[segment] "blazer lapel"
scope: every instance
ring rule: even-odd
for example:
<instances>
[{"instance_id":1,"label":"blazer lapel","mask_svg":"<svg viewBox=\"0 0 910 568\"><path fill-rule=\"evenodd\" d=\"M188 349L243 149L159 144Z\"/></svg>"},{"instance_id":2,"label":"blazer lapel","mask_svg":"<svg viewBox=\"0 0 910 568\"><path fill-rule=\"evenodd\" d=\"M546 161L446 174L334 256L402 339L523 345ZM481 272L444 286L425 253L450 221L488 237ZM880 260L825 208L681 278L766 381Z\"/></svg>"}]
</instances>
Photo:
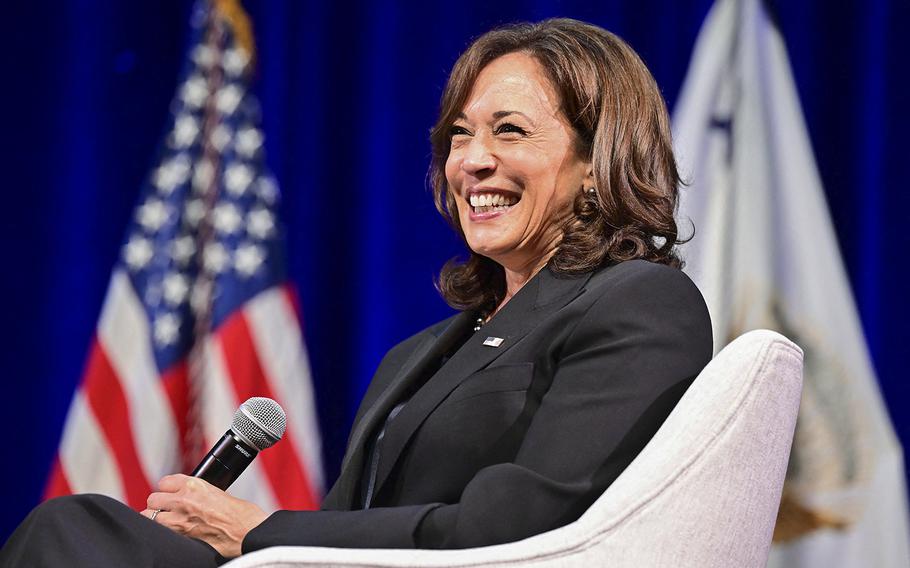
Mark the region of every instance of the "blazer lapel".
<instances>
[{"instance_id":1,"label":"blazer lapel","mask_svg":"<svg viewBox=\"0 0 910 568\"><path fill-rule=\"evenodd\" d=\"M567 304L581 293L591 274L586 274L579 277L557 277L545 268L520 290L493 319L471 337L435 375L419 390L387 428L377 473L376 487L378 493L411 437L430 413L440 404L445 397L470 375L485 367L506 352L539 324L546 317ZM488 338L503 340L498 346L484 345Z\"/></svg>"},{"instance_id":2,"label":"blazer lapel","mask_svg":"<svg viewBox=\"0 0 910 568\"><path fill-rule=\"evenodd\" d=\"M426 335L397 372L395 376L355 426L350 439L348 450L345 455L338 480L333 488L331 497L336 508L351 508L354 503L355 491L363 469L364 449L369 436L380 421L385 420L392 407L398 402L415 379L421 376L425 368L443 355L458 338L468 331L468 326L473 322L474 316L468 312L462 312L456 316L448 327L438 336ZM330 501L330 496L326 496L326 501Z\"/></svg>"}]
</instances>

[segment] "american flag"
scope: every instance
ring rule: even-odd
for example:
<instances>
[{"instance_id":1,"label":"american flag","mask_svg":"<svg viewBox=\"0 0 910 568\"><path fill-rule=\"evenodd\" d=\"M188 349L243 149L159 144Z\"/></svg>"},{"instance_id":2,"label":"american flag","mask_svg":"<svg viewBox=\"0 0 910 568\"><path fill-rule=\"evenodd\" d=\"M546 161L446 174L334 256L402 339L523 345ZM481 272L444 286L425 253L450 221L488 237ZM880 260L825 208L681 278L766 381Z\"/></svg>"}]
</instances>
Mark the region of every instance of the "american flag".
<instances>
[{"instance_id":1,"label":"american flag","mask_svg":"<svg viewBox=\"0 0 910 568\"><path fill-rule=\"evenodd\" d=\"M193 10L191 47L186 69L172 105L172 124L163 144L160 159L143 188L118 263L114 269L82 381L72 400L46 497L90 491L110 495L137 509L145 508L146 498L163 475L180 471L187 473L230 425L234 410L249 396L266 396L277 400L288 412L288 428L283 440L260 455L230 489L232 494L258 503L264 510L317 508L322 488L320 445L313 394L295 297L286 281L281 232L276 213L279 197L276 182L265 169L258 103L248 86L254 45L248 19L236 0L199 1Z\"/></svg>"}]
</instances>

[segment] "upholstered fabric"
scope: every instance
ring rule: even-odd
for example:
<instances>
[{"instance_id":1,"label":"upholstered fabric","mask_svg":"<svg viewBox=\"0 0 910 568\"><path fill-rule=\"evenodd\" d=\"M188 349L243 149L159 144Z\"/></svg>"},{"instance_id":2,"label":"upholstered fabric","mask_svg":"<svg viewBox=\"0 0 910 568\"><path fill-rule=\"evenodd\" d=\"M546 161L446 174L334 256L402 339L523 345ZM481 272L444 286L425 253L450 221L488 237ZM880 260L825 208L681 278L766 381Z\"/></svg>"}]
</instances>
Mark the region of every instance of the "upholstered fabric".
<instances>
[{"instance_id":1,"label":"upholstered fabric","mask_svg":"<svg viewBox=\"0 0 910 568\"><path fill-rule=\"evenodd\" d=\"M625 471L578 521L556 530L514 543L480 548L448 551L344 549L305 547L275 547L242 556L228 564L229 568L366 567L546 566L551 567L762 567L767 559L797 415L802 382L802 351L779 333L761 330L746 333L725 347L701 373L653 439Z\"/></svg>"}]
</instances>

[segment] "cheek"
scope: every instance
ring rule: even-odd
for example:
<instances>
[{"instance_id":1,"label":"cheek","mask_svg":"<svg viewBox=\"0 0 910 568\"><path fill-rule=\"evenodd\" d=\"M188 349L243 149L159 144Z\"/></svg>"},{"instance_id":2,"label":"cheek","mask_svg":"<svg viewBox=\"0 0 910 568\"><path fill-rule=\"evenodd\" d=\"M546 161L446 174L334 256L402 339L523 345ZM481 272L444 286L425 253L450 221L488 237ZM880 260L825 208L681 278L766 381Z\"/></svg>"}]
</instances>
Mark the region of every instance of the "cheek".
<instances>
[{"instance_id":1,"label":"cheek","mask_svg":"<svg viewBox=\"0 0 910 568\"><path fill-rule=\"evenodd\" d=\"M550 160L538 173L538 178L540 182L541 193L540 198L549 209L555 208L560 210L572 204L576 190L580 192L583 178L579 167L575 166L574 160L569 160L564 156L559 156L559 159Z\"/></svg>"},{"instance_id":2,"label":"cheek","mask_svg":"<svg viewBox=\"0 0 910 568\"><path fill-rule=\"evenodd\" d=\"M459 164L451 158L446 162L444 171L447 185L447 191L453 197L460 218L467 214L467 203L461 197L461 188L463 181ZM464 219L460 219L461 223L464 223Z\"/></svg>"},{"instance_id":3,"label":"cheek","mask_svg":"<svg viewBox=\"0 0 910 568\"><path fill-rule=\"evenodd\" d=\"M460 162L457 157L452 154L450 154L445 163L444 171L447 182L450 187L455 187L458 180L460 169Z\"/></svg>"}]
</instances>

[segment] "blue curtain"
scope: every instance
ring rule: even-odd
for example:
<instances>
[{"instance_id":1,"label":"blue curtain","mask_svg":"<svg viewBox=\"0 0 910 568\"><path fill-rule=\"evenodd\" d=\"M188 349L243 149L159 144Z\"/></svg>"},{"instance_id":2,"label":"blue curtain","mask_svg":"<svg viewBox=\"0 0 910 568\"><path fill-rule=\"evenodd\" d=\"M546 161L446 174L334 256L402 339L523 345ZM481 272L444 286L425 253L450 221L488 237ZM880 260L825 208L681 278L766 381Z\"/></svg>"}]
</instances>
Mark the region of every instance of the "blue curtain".
<instances>
[{"instance_id":1,"label":"blue curtain","mask_svg":"<svg viewBox=\"0 0 910 568\"><path fill-rule=\"evenodd\" d=\"M396 342L451 313L433 289L432 277L446 259L461 252L459 242L434 211L425 180L429 156L428 134L448 70L471 38L500 23L562 15L590 21L622 35L646 59L672 108L684 77L693 44L711 0L517 1L404 2L380 1L354 4L321 0L247 0L257 39L259 65L256 89L263 105L268 161L283 189L291 277L299 289L318 402L328 480L335 479L355 406L383 353ZM0 39L4 70L2 152L3 163L2 296L6 302L0 354L7 463L0 471L3 494L0 535L3 539L39 500L74 388L78 384L111 271L142 180L153 163L185 52L191 0L124 2L86 0L67 2L14 2L6 6L8 28ZM910 196L905 179L910 98L906 59L910 38L902 26L910 17L906 0L874 0L833 8L829 1L773 2L788 47L831 211L885 399L902 441L910 445L910 422L900 410L908 395L902 332L910 318L910 302L903 288L910 274L901 254L910 249Z\"/></svg>"}]
</instances>

